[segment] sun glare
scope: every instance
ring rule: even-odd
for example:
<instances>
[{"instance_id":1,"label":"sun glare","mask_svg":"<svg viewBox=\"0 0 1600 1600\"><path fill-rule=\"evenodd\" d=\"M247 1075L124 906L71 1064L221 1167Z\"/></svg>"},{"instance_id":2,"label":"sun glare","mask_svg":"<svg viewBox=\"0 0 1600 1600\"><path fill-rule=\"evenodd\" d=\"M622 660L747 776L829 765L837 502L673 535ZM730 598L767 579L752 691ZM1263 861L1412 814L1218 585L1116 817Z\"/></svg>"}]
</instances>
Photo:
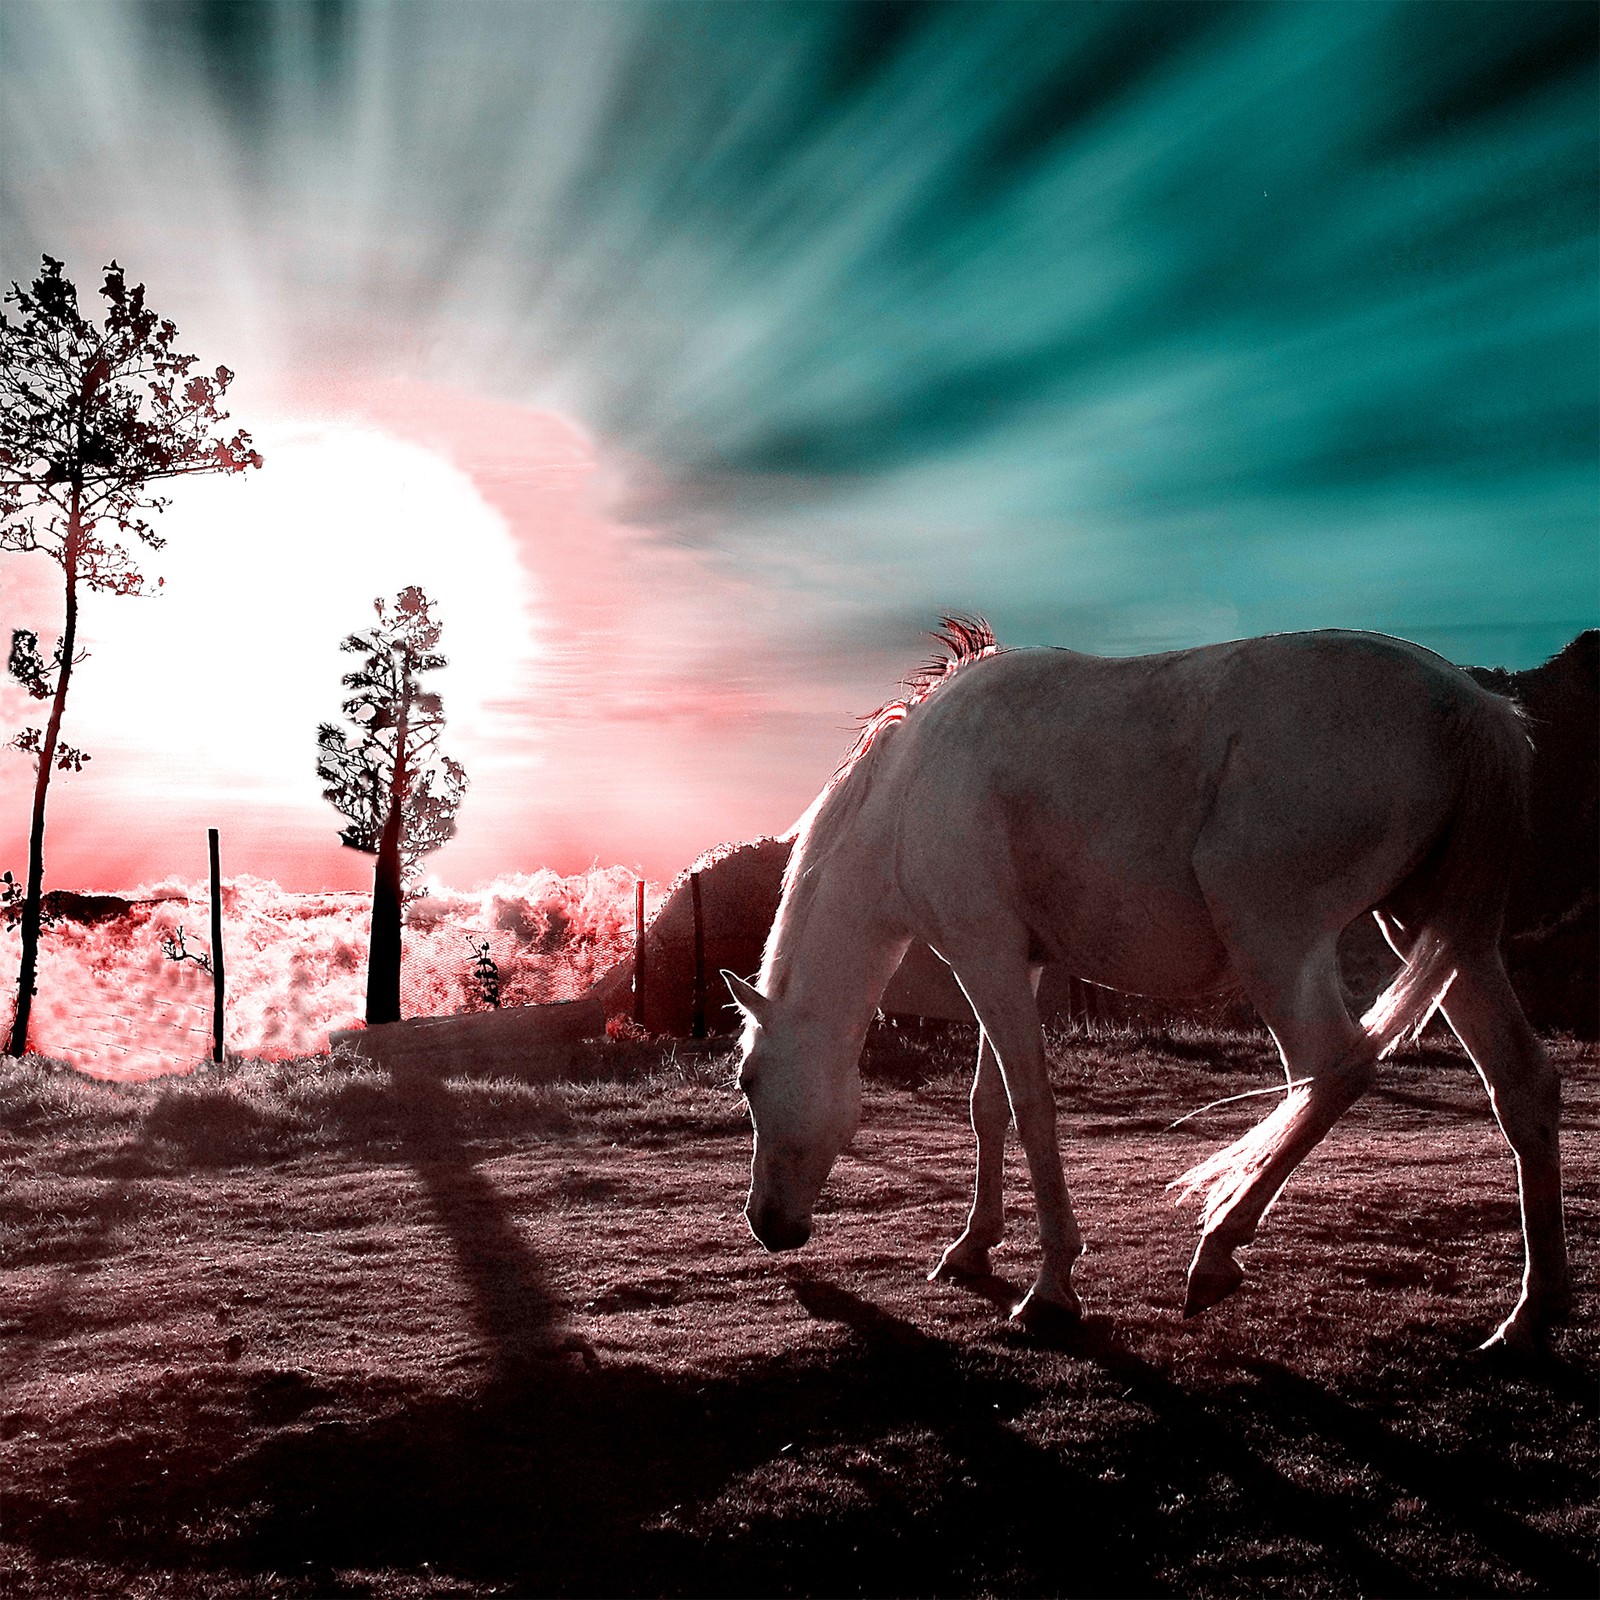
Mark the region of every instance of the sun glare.
<instances>
[{"instance_id":1,"label":"sun glare","mask_svg":"<svg viewBox=\"0 0 1600 1600\"><path fill-rule=\"evenodd\" d=\"M449 747L469 762L470 747L492 739L493 702L515 694L531 652L529 579L505 520L480 495L468 476L439 454L375 429L339 421L258 427L255 438L271 469L244 481L201 479L179 484L159 527L169 544L144 562L165 584L149 600L91 600L84 610L88 648L104 661L74 683L74 735L93 751L118 753L119 791L131 797L181 787L190 793L322 806L313 770L315 725L337 717L348 660L337 648L342 637L373 622L373 600L415 583L436 600L450 666L436 677L449 717Z\"/></svg>"}]
</instances>

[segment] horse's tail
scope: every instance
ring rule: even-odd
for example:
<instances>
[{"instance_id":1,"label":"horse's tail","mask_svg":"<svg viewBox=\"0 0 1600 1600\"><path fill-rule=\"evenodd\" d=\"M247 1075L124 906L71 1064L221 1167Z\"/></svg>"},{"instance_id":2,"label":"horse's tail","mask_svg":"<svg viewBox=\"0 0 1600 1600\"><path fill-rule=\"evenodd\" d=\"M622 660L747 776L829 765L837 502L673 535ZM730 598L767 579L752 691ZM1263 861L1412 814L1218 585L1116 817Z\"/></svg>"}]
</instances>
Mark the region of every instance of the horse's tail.
<instances>
[{"instance_id":1,"label":"horse's tail","mask_svg":"<svg viewBox=\"0 0 1600 1600\"><path fill-rule=\"evenodd\" d=\"M1526 829L1530 747L1520 711L1509 701L1478 688L1459 708L1457 746L1461 760L1457 805L1439 845L1413 879L1424 909L1403 929L1388 911L1378 911L1379 925L1404 959L1400 970L1362 1018L1362 1026L1382 1057L1420 1034L1447 993L1458 968L1458 952L1492 947L1500 935L1510 880L1513 854Z\"/></svg>"}]
</instances>

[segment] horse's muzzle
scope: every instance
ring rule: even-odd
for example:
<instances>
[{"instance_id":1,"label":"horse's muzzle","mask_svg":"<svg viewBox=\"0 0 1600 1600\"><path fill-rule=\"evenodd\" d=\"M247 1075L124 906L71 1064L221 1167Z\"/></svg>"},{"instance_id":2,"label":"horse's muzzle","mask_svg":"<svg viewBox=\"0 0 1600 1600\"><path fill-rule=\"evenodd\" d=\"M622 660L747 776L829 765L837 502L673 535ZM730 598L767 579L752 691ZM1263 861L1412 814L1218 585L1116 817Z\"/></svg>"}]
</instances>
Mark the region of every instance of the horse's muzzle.
<instances>
[{"instance_id":1,"label":"horse's muzzle","mask_svg":"<svg viewBox=\"0 0 1600 1600\"><path fill-rule=\"evenodd\" d=\"M756 1211L746 1210L746 1219L753 1235L768 1251L779 1252L798 1248L808 1241L811 1231L811 1220L786 1217L769 1206Z\"/></svg>"}]
</instances>

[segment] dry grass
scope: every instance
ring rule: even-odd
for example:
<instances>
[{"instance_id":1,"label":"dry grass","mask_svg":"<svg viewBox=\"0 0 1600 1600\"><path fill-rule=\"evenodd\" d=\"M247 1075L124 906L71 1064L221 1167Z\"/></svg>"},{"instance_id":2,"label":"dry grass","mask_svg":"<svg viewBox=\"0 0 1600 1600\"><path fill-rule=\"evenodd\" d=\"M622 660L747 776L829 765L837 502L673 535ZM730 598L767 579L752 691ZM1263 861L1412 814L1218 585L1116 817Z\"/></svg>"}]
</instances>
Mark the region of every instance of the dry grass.
<instances>
[{"instance_id":1,"label":"dry grass","mask_svg":"<svg viewBox=\"0 0 1600 1600\"><path fill-rule=\"evenodd\" d=\"M1080 1271L1091 1322L1056 1348L1012 1331L989 1299L922 1279L964 1214L972 1160L964 1110L970 1029L880 1030L871 1043L864 1129L830 1184L812 1245L785 1259L762 1256L739 1219L749 1143L726 1049L617 1040L574 1049L558 1082L399 1076L322 1059L232 1066L186 1082L110 1088L32 1062L0 1068L0 1587L22 1595L240 1595L573 1593L1570 1594L1594 1592L1596 1126L1600 1070L1593 1047L1558 1046L1568 1085L1569 1214L1580 1304L1557 1361L1535 1369L1482 1360L1472 1350L1511 1302L1518 1267L1513 1173L1474 1077L1458 1053L1431 1047L1398 1061L1307 1167L1267 1223L1239 1296L1190 1324L1178 1315L1191 1230L1162 1185L1266 1109L1258 1099L1168 1128L1183 1111L1276 1077L1264 1039L1191 1033L1057 1042L1064 1151L1091 1250ZM1012 1238L998 1259L1011 1293L1025 1288L1033 1259L1032 1214L1014 1158Z\"/></svg>"}]
</instances>

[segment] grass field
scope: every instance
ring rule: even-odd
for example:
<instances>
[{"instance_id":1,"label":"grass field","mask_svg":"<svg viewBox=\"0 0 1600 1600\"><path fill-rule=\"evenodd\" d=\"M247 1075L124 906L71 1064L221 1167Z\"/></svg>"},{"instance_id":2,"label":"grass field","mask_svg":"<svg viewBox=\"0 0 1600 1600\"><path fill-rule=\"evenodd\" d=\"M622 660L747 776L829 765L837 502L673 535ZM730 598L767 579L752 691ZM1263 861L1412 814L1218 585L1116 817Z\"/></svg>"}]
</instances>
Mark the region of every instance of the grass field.
<instances>
[{"instance_id":1,"label":"grass field","mask_svg":"<svg viewBox=\"0 0 1600 1600\"><path fill-rule=\"evenodd\" d=\"M1257 1099L1168 1128L1182 1112L1278 1076L1265 1039L1190 1035L1061 1040L1054 1049L1068 1171L1090 1246L1078 1278L1091 1314L1082 1332L1052 1347L1008 1327L998 1303L1031 1280L1034 1230L1020 1155L1011 1160L1012 1229L987 1296L924 1280L964 1217L972 1157L964 1104L971 1031L882 1029L870 1043L864 1127L829 1184L812 1244L790 1257L763 1256L741 1221L750 1138L726 1052L620 1041L583 1046L520 1081L401 1076L315 1058L117 1088L31 1061L0 1070L0 1589L16 1595L943 1594L1593 1595L1596 1581L1595 1244L1600 1225L1600 1065L1593 1046L1556 1045L1566 1080L1569 1221L1579 1303L1553 1362L1527 1367L1473 1353L1513 1301L1519 1266L1513 1171L1471 1067L1452 1048L1404 1055L1305 1167L1265 1226L1239 1295L1196 1322L1178 1315L1194 1222L1164 1195L1165 1182L1266 1109Z\"/></svg>"}]
</instances>

